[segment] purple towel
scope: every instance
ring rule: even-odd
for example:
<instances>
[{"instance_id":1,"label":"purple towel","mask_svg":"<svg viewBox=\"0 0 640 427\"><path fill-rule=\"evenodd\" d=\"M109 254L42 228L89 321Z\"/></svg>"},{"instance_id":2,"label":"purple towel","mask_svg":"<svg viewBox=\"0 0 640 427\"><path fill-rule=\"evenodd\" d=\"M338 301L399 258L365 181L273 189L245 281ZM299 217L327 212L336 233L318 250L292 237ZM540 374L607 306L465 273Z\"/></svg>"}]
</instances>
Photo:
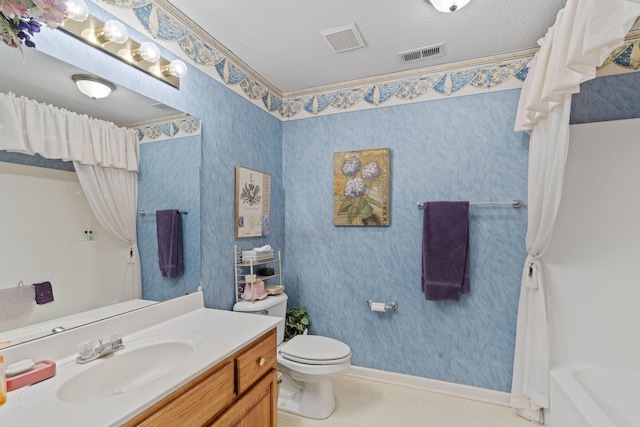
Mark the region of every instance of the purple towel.
<instances>
[{"instance_id":1,"label":"purple towel","mask_svg":"<svg viewBox=\"0 0 640 427\"><path fill-rule=\"evenodd\" d=\"M54 300L53 292L52 290L52 286L50 282L46 281L47 282L38 283L33 285L35 289L35 295L36 303L40 305L55 301Z\"/></svg>"},{"instance_id":2,"label":"purple towel","mask_svg":"<svg viewBox=\"0 0 640 427\"><path fill-rule=\"evenodd\" d=\"M440 300L448 300L459 301L461 295L470 291L469 278L469 218L468 214L469 202L425 202L423 225L422 288L427 300L435 301Z\"/></svg>"},{"instance_id":3,"label":"purple towel","mask_svg":"<svg viewBox=\"0 0 640 427\"><path fill-rule=\"evenodd\" d=\"M182 220L180 212L174 209L172 210L162 210L156 211L156 220L158 248L159 266L163 277L175 278L184 274L183 245Z\"/></svg>"}]
</instances>

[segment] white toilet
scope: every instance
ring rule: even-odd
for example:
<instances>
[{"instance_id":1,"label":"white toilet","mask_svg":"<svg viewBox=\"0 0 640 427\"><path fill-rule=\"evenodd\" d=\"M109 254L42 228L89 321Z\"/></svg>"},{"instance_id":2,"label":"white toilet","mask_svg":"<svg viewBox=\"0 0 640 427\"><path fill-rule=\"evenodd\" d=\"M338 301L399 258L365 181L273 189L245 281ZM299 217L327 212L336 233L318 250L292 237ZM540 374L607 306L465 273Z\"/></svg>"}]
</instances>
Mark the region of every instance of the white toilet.
<instances>
[{"instance_id":1,"label":"white toilet","mask_svg":"<svg viewBox=\"0 0 640 427\"><path fill-rule=\"evenodd\" d=\"M277 357L278 369L283 375L278 401L278 409L309 418L322 419L329 417L335 408L335 402L333 390L333 379L344 375L350 367L351 350L345 343L331 338L313 335L300 335L283 344L284 334L284 321L277 327L278 352ZM287 294L269 296L260 301L240 301L234 305L234 311L274 316L285 319L286 314Z\"/></svg>"}]
</instances>

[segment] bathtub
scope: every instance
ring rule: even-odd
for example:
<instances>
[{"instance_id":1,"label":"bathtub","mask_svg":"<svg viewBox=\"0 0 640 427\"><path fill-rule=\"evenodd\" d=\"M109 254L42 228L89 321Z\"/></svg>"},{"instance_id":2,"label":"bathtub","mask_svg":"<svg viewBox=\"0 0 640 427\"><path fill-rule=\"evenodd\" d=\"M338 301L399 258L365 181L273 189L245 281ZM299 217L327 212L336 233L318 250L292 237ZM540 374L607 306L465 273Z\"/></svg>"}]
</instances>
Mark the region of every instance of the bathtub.
<instances>
[{"instance_id":1,"label":"bathtub","mask_svg":"<svg viewBox=\"0 0 640 427\"><path fill-rule=\"evenodd\" d=\"M640 427L640 370L627 370L575 365L565 365L552 370L550 380L550 409L544 412L548 427Z\"/></svg>"}]
</instances>

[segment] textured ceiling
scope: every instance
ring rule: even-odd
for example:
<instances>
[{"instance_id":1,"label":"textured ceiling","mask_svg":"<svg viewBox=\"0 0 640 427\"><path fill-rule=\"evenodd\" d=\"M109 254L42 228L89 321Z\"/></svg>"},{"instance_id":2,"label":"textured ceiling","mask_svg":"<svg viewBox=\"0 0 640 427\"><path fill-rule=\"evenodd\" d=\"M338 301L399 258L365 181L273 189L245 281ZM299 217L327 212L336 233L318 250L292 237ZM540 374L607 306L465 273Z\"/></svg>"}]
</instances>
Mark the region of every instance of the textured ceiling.
<instances>
[{"instance_id":1,"label":"textured ceiling","mask_svg":"<svg viewBox=\"0 0 640 427\"><path fill-rule=\"evenodd\" d=\"M565 4L567 0L473 0L464 8L454 13L439 13L425 0L390 1L386 0L279 0L241 0L210 2L193 0L169 0L173 5L260 75L279 90L286 93L426 67L487 57L537 47L537 42L554 22L556 14ZM364 48L335 54L321 33L325 30L352 24L356 24L366 44ZM445 42L445 56L406 63L401 61L399 53Z\"/></svg>"}]
</instances>

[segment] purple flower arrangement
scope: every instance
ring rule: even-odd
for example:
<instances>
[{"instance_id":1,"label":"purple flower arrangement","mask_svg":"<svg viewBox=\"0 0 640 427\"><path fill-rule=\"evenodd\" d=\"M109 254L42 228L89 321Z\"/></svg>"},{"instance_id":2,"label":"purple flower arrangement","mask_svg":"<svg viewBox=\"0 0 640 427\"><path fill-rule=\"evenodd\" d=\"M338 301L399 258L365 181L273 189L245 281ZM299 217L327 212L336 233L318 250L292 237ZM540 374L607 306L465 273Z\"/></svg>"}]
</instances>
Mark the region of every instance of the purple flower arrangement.
<instances>
[{"instance_id":1,"label":"purple flower arrangement","mask_svg":"<svg viewBox=\"0 0 640 427\"><path fill-rule=\"evenodd\" d=\"M20 48L23 44L28 47L32 48L36 46L31 37L40 31L43 22L50 28L55 28L65 20L67 10L65 0L0 0L0 37L3 43L11 47Z\"/></svg>"}]
</instances>

